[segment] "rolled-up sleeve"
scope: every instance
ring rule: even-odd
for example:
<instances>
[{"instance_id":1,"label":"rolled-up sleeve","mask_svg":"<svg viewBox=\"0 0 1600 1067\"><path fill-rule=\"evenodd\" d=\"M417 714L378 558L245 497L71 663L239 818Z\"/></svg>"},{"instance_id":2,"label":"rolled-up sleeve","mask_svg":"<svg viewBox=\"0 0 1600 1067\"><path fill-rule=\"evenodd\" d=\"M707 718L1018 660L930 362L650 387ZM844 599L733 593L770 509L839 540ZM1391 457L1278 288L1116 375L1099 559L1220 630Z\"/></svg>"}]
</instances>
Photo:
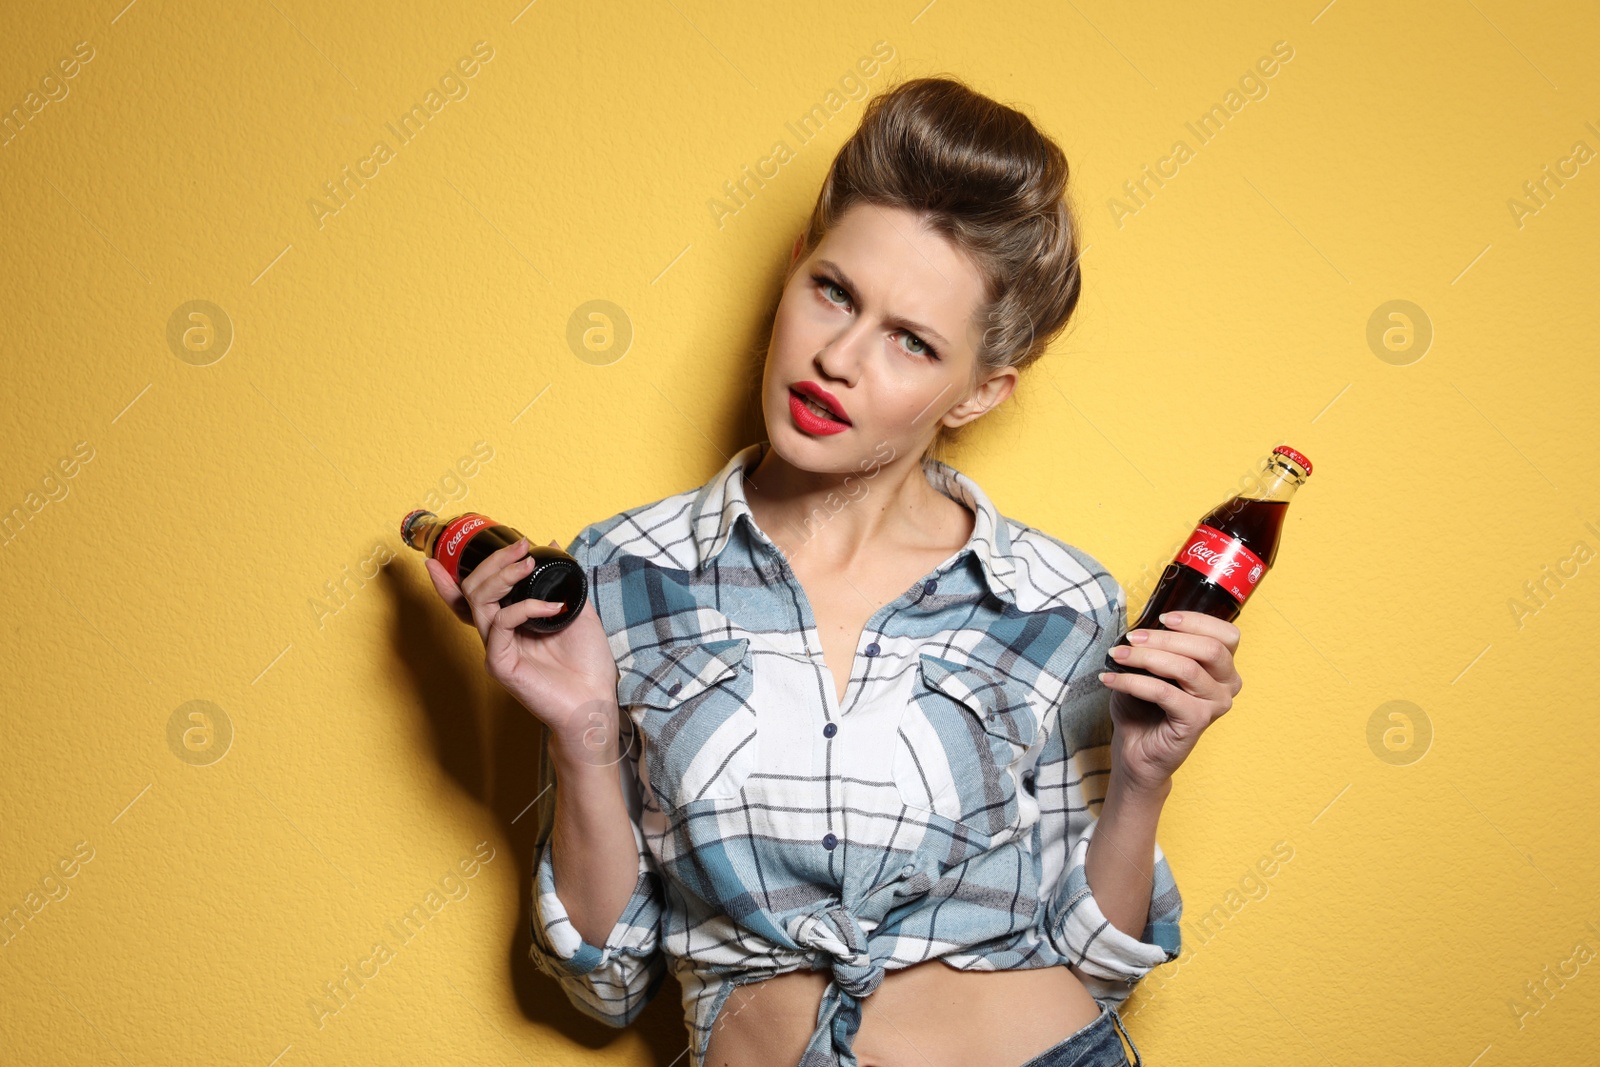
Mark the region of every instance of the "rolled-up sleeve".
<instances>
[{"instance_id":1,"label":"rolled-up sleeve","mask_svg":"<svg viewBox=\"0 0 1600 1067\"><path fill-rule=\"evenodd\" d=\"M603 944L590 943L576 930L556 889L551 836L554 822L555 775L548 751L548 734L543 732L540 747L530 957L538 970L556 979L575 1008L602 1022L619 1028L630 1023L657 992L666 974L666 960L660 948L660 929L664 906L663 880L640 830L641 796L631 722L624 715L620 719L622 757L616 765L633 832L637 854L637 880L631 896ZM582 564L593 588L594 573L589 564L586 528L566 550Z\"/></svg>"},{"instance_id":2,"label":"rolled-up sleeve","mask_svg":"<svg viewBox=\"0 0 1600 1067\"><path fill-rule=\"evenodd\" d=\"M1111 924L1087 882L1086 858L1098 821L1094 813L1103 803L1109 779L1111 738L1110 691L1096 677L1104 667L1105 654L1125 628L1125 603L1121 586L1108 574L1098 576L1106 604L1096 615L1094 636L1071 666L1069 689L1046 726L1049 732L1033 774L1040 814L1033 839L1041 870L1041 921L1050 944L1073 967L1096 1000L1119 1009L1138 982L1154 968L1178 957L1181 947L1182 898L1160 844L1154 846L1152 888L1146 925L1138 939Z\"/></svg>"},{"instance_id":3,"label":"rolled-up sleeve","mask_svg":"<svg viewBox=\"0 0 1600 1067\"><path fill-rule=\"evenodd\" d=\"M1135 938L1113 925L1104 915L1087 882L1084 859L1097 822L1091 821L1073 843L1050 938L1060 953L1077 969L1097 1001L1108 1001L1119 1008L1139 980L1156 967L1177 957L1181 947L1180 921L1183 902L1159 843L1154 848L1153 884L1148 917L1141 938Z\"/></svg>"}]
</instances>

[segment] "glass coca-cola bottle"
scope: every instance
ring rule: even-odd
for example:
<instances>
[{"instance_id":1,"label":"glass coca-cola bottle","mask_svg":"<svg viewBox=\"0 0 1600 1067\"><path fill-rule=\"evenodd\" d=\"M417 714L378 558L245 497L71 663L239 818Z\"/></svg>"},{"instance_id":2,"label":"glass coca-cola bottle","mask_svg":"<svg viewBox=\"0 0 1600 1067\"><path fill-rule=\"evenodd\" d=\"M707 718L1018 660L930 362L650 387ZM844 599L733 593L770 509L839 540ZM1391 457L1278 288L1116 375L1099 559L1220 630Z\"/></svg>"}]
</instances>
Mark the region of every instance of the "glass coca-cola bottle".
<instances>
[{"instance_id":1,"label":"glass coca-cola bottle","mask_svg":"<svg viewBox=\"0 0 1600 1067\"><path fill-rule=\"evenodd\" d=\"M408 545L439 561L458 586L486 556L523 538L520 532L478 513L467 513L443 520L430 511L420 509L407 513L401 524L401 539ZM576 618L587 598L587 575L572 555L555 546L534 544L530 539L529 554L535 561L533 570L515 584L499 602L502 608L529 598L564 603L564 609L555 616L531 617L519 625L518 630L534 634L558 632Z\"/></svg>"},{"instance_id":2,"label":"glass coca-cola bottle","mask_svg":"<svg viewBox=\"0 0 1600 1067\"><path fill-rule=\"evenodd\" d=\"M1276 558L1287 508L1296 489L1310 476L1312 465L1304 455L1286 445L1274 449L1259 489L1235 495L1204 516L1173 561L1169 563L1133 629L1165 630L1158 616L1170 611L1198 612L1232 622ZM1107 671L1140 674L1172 682L1147 670L1119 663L1108 654L1104 659ZM1129 645L1125 632L1113 645Z\"/></svg>"}]
</instances>

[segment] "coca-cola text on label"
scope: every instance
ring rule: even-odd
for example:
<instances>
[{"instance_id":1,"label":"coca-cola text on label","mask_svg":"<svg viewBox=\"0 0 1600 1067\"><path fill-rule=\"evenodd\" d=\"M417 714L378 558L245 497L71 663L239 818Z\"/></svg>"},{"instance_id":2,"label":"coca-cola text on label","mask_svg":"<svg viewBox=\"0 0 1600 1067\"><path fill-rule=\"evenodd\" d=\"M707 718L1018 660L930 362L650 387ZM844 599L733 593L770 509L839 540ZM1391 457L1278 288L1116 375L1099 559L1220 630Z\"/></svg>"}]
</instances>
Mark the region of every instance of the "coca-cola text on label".
<instances>
[{"instance_id":1,"label":"coca-cola text on label","mask_svg":"<svg viewBox=\"0 0 1600 1067\"><path fill-rule=\"evenodd\" d=\"M1168 565L1138 620L1128 629L1167 630L1158 617L1168 612L1197 612L1232 621L1275 562L1287 508L1295 491L1311 475L1311 463L1303 454L1285 445L1274 448L1261 488L1231 497L1201 519L1179 553ZM1108 653L1104 660L1107 671L1139 674L1178 684L1149 671L1117 662ZM1113 646L1130 644L1124 632Z\"/></svg>"},{"instance_id":2,"label":"coca-cola text on label","mask_svg":"<svg viewBox=\"0 0 1600 1067\"><path fill-rule=\"evenodd\" d=\"M420 508L407 514L400 525L404 543L438 560L458 585L490 554L523 538L521 532L476 513L466 513L443 521L433 513ZM502 608L529 598L564 603L564 609L554 616L528 618L517 629L530 633L551 633L561 630L576 618L587 598L587 578L581 566L566 552L553 546L533 544L530 539L528 554L536 561L532 572L517 582L499 602Z\"/></svg>"}]
</instances>

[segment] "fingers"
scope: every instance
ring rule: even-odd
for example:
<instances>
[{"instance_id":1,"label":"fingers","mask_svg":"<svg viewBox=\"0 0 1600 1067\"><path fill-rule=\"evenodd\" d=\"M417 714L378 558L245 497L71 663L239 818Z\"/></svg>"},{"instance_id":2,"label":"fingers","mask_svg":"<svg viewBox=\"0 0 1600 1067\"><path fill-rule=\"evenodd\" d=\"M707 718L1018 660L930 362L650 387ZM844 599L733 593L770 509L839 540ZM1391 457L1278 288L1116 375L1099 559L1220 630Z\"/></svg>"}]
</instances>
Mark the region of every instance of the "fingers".
<instances>
[{"instance_id":1,"label":"fingers","mask_svg":"<svg viewBox=\"0 0 1600 1067\"><path fill-rule=\"evenodd\" d=\"M483 663L491 676L504 686L515 672L523 653L518 646L517 627L535 616L552 616L563 608L558 600L534 600L530 598L496 610L483 631Z\"/></svg>"},{"instance_id":2,"label":"fingers","mask_svg":"<svg viewBox=\"0 0 1600 1067\"><path fill-rule=\"evenodd\" d=\"M1199 612L1167 612L1159 620L1172 631L1190 633L1215 638L1232 652L1237 651L1241 634L1240 629L1233 623Z\"/></svg>"},{"instance_id":3,"label":"fingers","mask_svg":"<svg viewBox=\"0 0 1600 1067\"><path fill-rule=\"evenodd\" d=\"M465 623L473 622L470 605L443 565L429 556L424 562L428 573L438 594L455 616Z\"/></svg>"},{"instance_id":4,"label":"fingers","mask_svg":"<svg viewBox=\"0 0 1600 1067\"><path fill-rule=\"evenodd\" d=\"M1235 674L1231 649L1218 638L1200 634L1158 630L1137 629L1129 632L1128 638L1133 648L1157 650L1197 661L1206 674L1220 682ZM1134 658L1122 661L1145 667L1158 673L1169 674ZM1163 656L1149 662L1169 662Z\"/></svg>"},{"instance_id":5,"label":"fingers","mask_svg":"<svg viewBox=\"0 0 1600 1067\"><path fill-rule=\"evenodd\" d=\"M1186 692L1170 682L1143 675L1107 671L1100 675L1107 689L1124 692L1140 700L1159 706L1175 721L1187 723L1190 719L1199 719L1203 722L1204 703L1199 698Z\"/></svg>"},{"instance_id":6,"label":"fingers","mask_svg":"<svg viewBox=\"0 0 1600 1067\"><path fill-rule=\"evenodd\" d=\"M519 656L515 648L514 634L519 626L531 618L557 615L565 607L560 601L546 601L529 598L498 609L492 617L483 635L485 646L486 662L492 669L503 662L505 670L509 671Z\"/></svg>"},{"instance_id":7,"label":"fingers","mask_svg":"<svg viewBox=\"0 0 1600 1067\"><path fill-rule=\"evenodd\" d=\"M1200 696L1208 695L1208 690L1219 684L1201 663L1186 654L1136 644L1132 646L1117 646L1112 649L1112 657L1123 665L1140 668L1170 680L1185 692Z\"/></svg>"},{"instance_id":8,"label":"fingers","mask_svg":"<svg viewBox=\"0 0 1600 1067\"><path fill-rule=\"evenodd\" d=\"M490 624L492 630L512 631L530 618L554 616L564 610L564 603L560 601L547 601L531 598L514 603L499 610Z\"/></svg>"},{"instance_id":9,"label":"fingers","mask_svg":"<svg viewBox=\"0 0 1600 1067\"><path fill-rule=\"evenodd\" d=\"M453 607L455 602L462 599L462 594L443 566L431 557L427 557L423 562L436 590L448 605Z\"/></svg>"},{"instance_id":10,"label":"fingers","mask_svg":"<svg viewBox=\"0 0 1600 1067\"><path fill-rule=\"evenodd\" d=\"M482 607L499 602L515 583L532 572L535 562L529 550L528 541L525 537L492 553L476 566L462 584L462 592L475 606Z\"/></svg>"}]
</instances>

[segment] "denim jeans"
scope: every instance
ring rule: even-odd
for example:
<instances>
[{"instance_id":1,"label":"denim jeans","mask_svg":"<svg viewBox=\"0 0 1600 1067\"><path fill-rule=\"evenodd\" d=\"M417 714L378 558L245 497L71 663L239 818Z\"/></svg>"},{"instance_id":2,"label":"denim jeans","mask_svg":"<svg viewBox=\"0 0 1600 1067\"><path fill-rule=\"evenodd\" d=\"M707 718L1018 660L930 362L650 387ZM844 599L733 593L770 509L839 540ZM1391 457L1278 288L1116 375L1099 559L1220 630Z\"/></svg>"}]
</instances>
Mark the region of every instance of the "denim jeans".
<instances>
[{"instance_id":1,"label":"denim jeans","mask_svg":"<svg viewBox=\"0 0 1600 1067\"><path fill-rule=\"evenodd\" d=\"M1137 1048L1122 1026L1119 1016L1109 1005L1103 1005L1101 1013L1093 1022L1026 1062L1022 1067L1140 1067L1141 1062ZM1133 1055L1131 1065L1124 1051L1122 1041L1124 1037Z\"/></svg>"}]
</instances>

